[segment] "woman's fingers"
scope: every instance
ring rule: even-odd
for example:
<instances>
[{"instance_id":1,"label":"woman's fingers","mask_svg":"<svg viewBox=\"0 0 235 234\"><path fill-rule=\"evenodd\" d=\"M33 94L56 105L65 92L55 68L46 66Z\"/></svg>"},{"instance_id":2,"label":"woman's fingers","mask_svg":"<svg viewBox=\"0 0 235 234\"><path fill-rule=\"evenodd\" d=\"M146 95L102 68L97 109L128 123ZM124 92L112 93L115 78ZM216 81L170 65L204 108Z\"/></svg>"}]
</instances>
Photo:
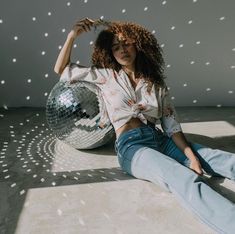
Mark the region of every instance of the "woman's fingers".
<instances>
[{"instance_id":1,"label":"woman's fingers","mask_svg":"<svg viewBox=\"0 0 235 234\"><path fill-rule=\"evenodd\" d=\"M92 27L95 21L91 19L87 18L83 18L85 19L78 20L75 24L74 26L75 30L82 31L80 30L85 31L87 32L91 30L91 25Z\"/></svg>"},{"instance_id":2,"label":"woman's fingers","mask_svg":"<svg viewBox=\"0 0 235 234\"><path fill-rule=\"evenodd\" d=\"M77 81L75 80L70 80L69 83L72 84L77 83Z\"/></svg>"},{"instance_id":3,"label":"woman's fingers","mask_svg":"<svg viewBox=\"0 0 235 234\"><path fill-rule=\"evenodd\" d=\"M191 161L190 165L190 169L191 169L197 173L197 174L202 175L203 175L203 173L200 162L197 160L197 157L196 160Z\"/></svg>"},{"instance_id":4,"label":"woman's fingers","mask_svg":"<svg viewBox=\"0 0 235 234\"><path fill-rule=\"evenodd\" d=\"M87 19L85 19L83 23L83 25L86 31L90 31L91 29L92 23Z\"/></svg>"},{"instance_id":5,"label":"woman's fingers","mask_svg":"<svg viewBox=\"0 0 235 234\"><path fill-rule=\"evenodd\" d=\"M134 100L130 99L129 99L126 101L128 105L134 105L136 102ZM138 104L138 108L142 109L142 110L146 109L146 106L142 104Z\"/></svg>"},{"instance_id":6,"label":"woman's fingers","mask_svg":"<svg viewBox=\"0 0 235 234\"><path fill-rule=\"evenodd\" d=\"M94 23L95 21L89 18L86 18L86 21L87 19L90 23Z\"/></svg>"},{"instance_id":7,"label":"woman's fingers","mask_svg":"<svg viewBox=\"0 0 235 234\"><path fill-rule=\"evenodd\" d=\"M81 28L85 31L91 30L90 29L85 23L81 22L76 25L76 26Z\"/></svg>"},{"instance_id":8,"label":"woman's fingers","mask_svg":"<svg viewBox=\"0 0 235 234\"><path fill-rule=\"evenodd\" d=\"M133 105L134 104L133 100L129 99L128 102L129 105Z\"/></svg>"},{"instance_id":9,"label":"woman's fingers","mask_svg":"<svg viewBox=\"0 0 235 234\"><path fill-rule=\"evenodd\" d=\"M81 23L78 23L74 26L77 27L78 30L81 29L84 31L86 31L83 23L79 22Z\"/></svg>"},{"instance_id":10,"label":"woman's fingers","mask_svg":"<svg viewBox=\"0 0 235 234\"><path fill-rule=\"evenodd\" d=\"M84 18L86 19L83 19L77 22L82 22L88 25L92 25L96 22L93 20L88 18Z\"/></svg>"},{"instance_id":11,"label":"woman's fingers","mask_svg":"<svg viewBox=\"0 0 235 234\"><path fill-rule=\"evenodd\" d=\"M140 110L146 110L146 106L142 104L138 104Z\"/></svg>"}]
</instances>

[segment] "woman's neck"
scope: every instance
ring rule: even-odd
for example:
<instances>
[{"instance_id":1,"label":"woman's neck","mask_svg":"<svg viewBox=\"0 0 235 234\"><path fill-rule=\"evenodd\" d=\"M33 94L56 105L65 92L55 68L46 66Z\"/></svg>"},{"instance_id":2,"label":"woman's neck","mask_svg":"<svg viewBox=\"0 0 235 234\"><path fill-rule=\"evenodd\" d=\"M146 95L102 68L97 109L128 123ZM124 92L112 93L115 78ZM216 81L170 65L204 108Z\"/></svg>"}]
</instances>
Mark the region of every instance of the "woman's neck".
<instances>
[{"instance_id":1,"label":"woman's neck","mask_svg":"<svg viewBox=\"0 0 235 234\"><path fill-rule=\"evenodd\" d=\"M122 69L126 72L129 77L135 79L135 68L132 64L131 66L123 66Z\"/></svg>"}]
</instances>

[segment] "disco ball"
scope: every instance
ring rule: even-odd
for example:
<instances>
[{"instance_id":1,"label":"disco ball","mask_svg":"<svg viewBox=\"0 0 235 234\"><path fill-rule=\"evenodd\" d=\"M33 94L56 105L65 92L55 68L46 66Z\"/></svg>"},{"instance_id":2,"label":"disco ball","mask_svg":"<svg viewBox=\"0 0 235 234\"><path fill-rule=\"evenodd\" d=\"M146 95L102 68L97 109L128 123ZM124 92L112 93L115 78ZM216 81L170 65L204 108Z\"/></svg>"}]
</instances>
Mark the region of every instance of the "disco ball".
<instances>
[{"instance_id":1,"label":"disco ball","mask_svg":"<svg viewBox=\"0 0 235 234\"><path fill-rule=\"evenodd\" d=\"M116 135L113 127L110 123L102 129L98 127L99 122L103 105L105 105L104 101L101 95L98 95L98 87L93 84L87 82L81 81L70 85L69 82L59 81L52 89L46 103L46 116L47 122L57 138L77 149L91 149L99 147L107 143Z\"/></svg>"}]
</instances>

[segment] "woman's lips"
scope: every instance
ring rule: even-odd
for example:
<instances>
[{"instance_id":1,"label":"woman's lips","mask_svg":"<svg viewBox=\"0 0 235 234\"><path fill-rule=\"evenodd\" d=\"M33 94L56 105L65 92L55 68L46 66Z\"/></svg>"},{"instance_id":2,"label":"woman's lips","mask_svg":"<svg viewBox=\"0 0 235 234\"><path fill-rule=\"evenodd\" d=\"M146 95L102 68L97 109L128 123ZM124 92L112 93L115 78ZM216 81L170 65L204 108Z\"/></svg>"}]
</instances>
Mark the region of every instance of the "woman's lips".
<instances>
[{"instance_id":1,"label":"woman's lips","mask_svg":"<svg viewBox=\"0 0 235 234\"><path fill-rule=\"evenodd\" d=\"M123 55L125 56L121 57L121 59L125 59L131 57L128 55Z\"/></svg>"}]
</instances>

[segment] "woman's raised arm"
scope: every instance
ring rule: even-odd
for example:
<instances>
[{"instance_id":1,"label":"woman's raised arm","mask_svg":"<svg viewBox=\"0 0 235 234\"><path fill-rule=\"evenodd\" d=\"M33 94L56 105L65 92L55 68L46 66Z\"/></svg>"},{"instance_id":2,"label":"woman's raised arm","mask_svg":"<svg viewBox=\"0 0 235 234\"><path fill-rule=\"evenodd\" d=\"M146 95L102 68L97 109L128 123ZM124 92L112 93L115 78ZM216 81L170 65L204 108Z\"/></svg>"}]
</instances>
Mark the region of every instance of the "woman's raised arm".
<instances>
[{"instance_id":1,"label":"woman's raised arm","mask_svg":"<svg viewBox=\"0 0 235 234\"><path fill-rule=\"evenodd\" d=\"M64 69L70 62L70 57L73 44L73 43L77 36L79 36L81 33L90 31L95 21L88 18L86 18L76 22L71 31L70 31L64 44L63 47L60 52L55 65L54 68L54 70L56 73L61 75Z\"/></svg>"}]
</instances>

